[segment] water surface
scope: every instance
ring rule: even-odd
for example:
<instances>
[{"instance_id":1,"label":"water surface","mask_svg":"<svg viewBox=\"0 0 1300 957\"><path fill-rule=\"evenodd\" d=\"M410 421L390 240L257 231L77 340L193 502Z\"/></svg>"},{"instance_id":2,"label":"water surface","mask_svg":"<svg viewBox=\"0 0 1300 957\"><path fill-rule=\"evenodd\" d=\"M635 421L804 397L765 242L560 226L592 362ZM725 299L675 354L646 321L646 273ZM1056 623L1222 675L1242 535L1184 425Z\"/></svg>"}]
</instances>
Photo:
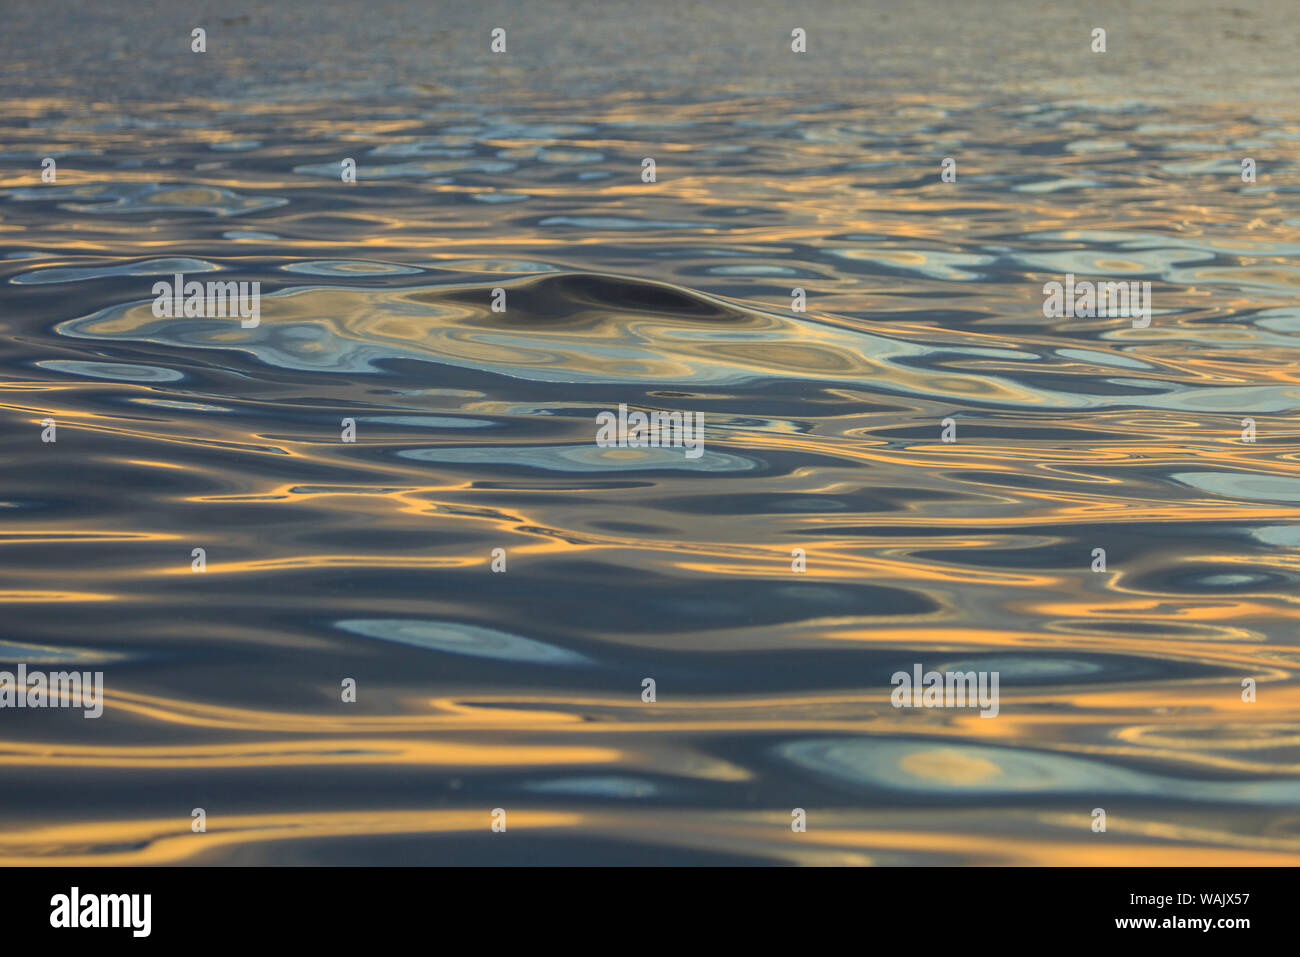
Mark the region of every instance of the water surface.
<instances>
[{"instance_id":1,"label":"water surface","mask_svg":"<svg viewBox=\"0 0 1300 957\"><path fill-rule=\"evenodd\" d=\"M1 664L104 670L106 712L0 711L0 859L7 863L317 863L1294 864L1300 861L1300 686L1296 674L1300 521L1300 219L1293 19L1287 4L1154 3L1133 11L998 3L861 11L856 6L493 4L443 11L417 4L236 6L201 20L165 4L17 10L5 41L0 161ZM893 709L889 676L914 666L1000 672L1000 712ZM1068 274L1152 283L1153 320L1043 318L1042 284ZM262 283L261 323L153 316L152 284L174 275ZM704 413L705 454L598 448L595 416L618 407ZM1087 50L1092 26L1110 26L1105 57ZM510 30L506 57L486 52L495 25ZM207 26L209 53L188 52L192 26ZM809 31L808 54L788 51L794 26ZM40 182L42 157L57 158L58 182ZM940 182L942 158L957 158L958 182ZM791 809L807 810L808 833L791 833ZM356 159L358 183L340 182L342 158ZM1243 156L1257 159L1257 182L1240 181ZM508 813L506 834L488 830L495 807ZM58 422L57 443L39 441L44 418Z\"/></svg>"}]
</instances>

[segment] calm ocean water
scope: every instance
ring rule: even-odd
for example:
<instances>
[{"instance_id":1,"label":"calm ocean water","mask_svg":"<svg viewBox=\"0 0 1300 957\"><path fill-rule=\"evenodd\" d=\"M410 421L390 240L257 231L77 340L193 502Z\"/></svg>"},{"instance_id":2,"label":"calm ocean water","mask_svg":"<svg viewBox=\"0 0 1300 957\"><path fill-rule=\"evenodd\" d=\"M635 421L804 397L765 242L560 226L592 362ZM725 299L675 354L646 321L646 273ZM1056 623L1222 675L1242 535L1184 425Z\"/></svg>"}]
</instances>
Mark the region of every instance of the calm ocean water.
<instances>
[{"instance_id":1,"label":"calm ocean water","mask_svg":"<svg viewBox=\"0 0 1300 957\"><path fill-rule=\"evenodd\" d=\"M0 863L455 863L1300 864L1300 683L1296 675L1300 521L1300 126L1290 5L1143 5L925 4L865 12L854 5L477 4L470 10L381 2L365 6L214 4L198 16L165 4L37 5L7 13L0 127L0 604L0 668L102 670L105 712L0 709ZM704 454L598 447L596 416L619 408L703 413ZM153 314L154 284L174 276L261 283L260 323ZM1043 317L1043 284L1067 276L1151 283L1152 319ZM999 673L1000 710L894 708L891 675L923 669ZM508 29L507 54L488 51L493 27ZM192 27L206 27L208 52L190 53ZM1107 53L1089 51L1094 26L1108 28ZM793 28L807 30L808 53L790 52Z\"/></svg>"}]
</instances>

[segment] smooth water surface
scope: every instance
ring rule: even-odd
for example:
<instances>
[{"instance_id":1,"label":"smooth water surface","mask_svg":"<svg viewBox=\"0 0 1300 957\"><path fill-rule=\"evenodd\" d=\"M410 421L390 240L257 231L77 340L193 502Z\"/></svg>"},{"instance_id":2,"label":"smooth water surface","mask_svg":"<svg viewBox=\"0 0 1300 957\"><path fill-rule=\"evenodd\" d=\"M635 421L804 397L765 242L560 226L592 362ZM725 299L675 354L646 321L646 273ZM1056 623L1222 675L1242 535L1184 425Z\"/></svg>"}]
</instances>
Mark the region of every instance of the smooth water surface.
<instances>
[{"instance_id":1,"label":"smooth water surface","mask_svg":"<svg viewBox=\"0 0 1300 957\"><path fill-rule=\"evenodd\" d=\"M1291 5L1075 5L477 4L468 9L381 2L365 6L223 4L195 13L164 4L31 5L6 23L0 156L0 539L1 667L103 670L105 713L0 710L0 861L8 863L743 863L1294 864L1300 861L1300 683L1296 675L1300 523L1300 129ZM1153 320L1043 318L1043 284L1069 274L1152 283ZM153 284L175 275L262 283L261 323L153 316ZM1000 711L894 709L889 676L915 666L1000 673ZM704 413L704 454L597 447L595 416L618 407ZM496 25L509 28L507 55L487 51ZM1096 25L1110 27L1107 54L1087 48ZM208 53L188 51L194 25L208 29ZM791 28L808 30L809 53L790 52ZM358 183L340 182L342 158L356 159ZM958 181L940 182L942 158L957 159ZM43 157L57 159L57 183L41 183ZM791 809L807 810L808 832L791 832Z\"/></svg>"}]
</instances>

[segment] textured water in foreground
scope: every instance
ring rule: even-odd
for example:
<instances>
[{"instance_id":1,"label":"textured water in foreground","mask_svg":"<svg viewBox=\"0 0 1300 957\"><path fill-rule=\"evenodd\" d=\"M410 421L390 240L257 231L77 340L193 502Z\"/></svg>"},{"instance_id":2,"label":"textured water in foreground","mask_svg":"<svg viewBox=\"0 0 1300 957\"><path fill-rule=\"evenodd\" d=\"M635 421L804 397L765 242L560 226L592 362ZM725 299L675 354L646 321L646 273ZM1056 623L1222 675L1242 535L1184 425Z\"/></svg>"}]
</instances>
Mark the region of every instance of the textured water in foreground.
<instances>
[{"instance_id":1,"label":"textured water in foreground","mask_svg":"<svg viewBox=\"0 0 1300 957\"><path fill-rule=\"evenodd\" d=\"M841 10L500 6L447 15L381 2L371 15L250 7L192 23L182 11L121 4L15 13L6 45L0 160L0 299L4 445L0 465L0 668L103 670L105 712L0 710L0 861L7 863L1300 863L1300 686L1296 674L1300 520L1299 118L1284 3L1237 11L1160 3L1124 17L960 4L871 17ZM1042 285L1066 274L1152 282L1153 320L1043 318ZM705 454L597 448L596 414L619 406L704 413ZM890 675L915 666L1000 672L1000 713L891 707ZM261 322L153 317L151 288L174 275L262 282ZM1091 26L1111 26L1109 61L1087 52ZM510 28L510 60L489 57L488 32ZM188 53L189 29L208 27L208 59ZM809 55L788 52L793 26L809 30ZM339 182L341 158L356 158L359 183ZM58 183L40 182L42 157L58 159ZM944 156L958 159L958 182L939 181ZM1240 181L1243 156L1260 164L1255 185ZM658 183L641 183L642 158L656 158ZM808 833L791 833L791 809L807 810ZM791 288L807 289L808 312L791 311ZM508 812L507 833L489 831L493 808ZM508 312L490 311L493 288L507 289ZM358 701L340 702L342 679L356 679Z\"/></svg>"}]
</instances>

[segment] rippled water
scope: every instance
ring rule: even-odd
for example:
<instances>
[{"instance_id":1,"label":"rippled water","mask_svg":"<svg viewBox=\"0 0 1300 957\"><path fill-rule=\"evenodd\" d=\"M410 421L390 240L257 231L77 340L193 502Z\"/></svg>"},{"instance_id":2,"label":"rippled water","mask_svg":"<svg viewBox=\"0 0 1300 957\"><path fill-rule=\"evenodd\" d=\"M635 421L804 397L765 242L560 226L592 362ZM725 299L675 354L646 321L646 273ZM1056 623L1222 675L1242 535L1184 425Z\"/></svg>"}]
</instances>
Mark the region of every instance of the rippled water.
<instances>
[{"instance_id":1,"label":"rippled water","mask_svg":"<svg viewBox=\"0 0 1300 957\"><path fill-rule=\"evenodd\" d=\"M210 61L190 54L184 13L95 15L59 33L29 14L10 33L0 173L3 452L0 666L97 668L106 675L103 718L59 711L0 711L0 861L77 863L1300 863L1300 701L1296 641L1300 482L1298 102L1267 16L1205 9L1178 20L1174 43L1126 47L1118 29L1103 69L1086 49L1091 19L996 4L997 16L896 11L882 23L835 8L808 14L808 63L786 51L798 14L729 12L695 31L663 13L639 36L631 14L562 6L427 18L417 5L381 4L382 15L295 23L280 7L209 20ZM894 709L889 676L917 665L1001 674L1001 711ZM1066 275L1152 282L1153 320L1043 318L1043 284ZM261 282L261 323L153 316L153 284L174 275ZM704 413L705 453L597 447L596 415L619 407ZM484 51L494 23L508 23L513 59L501 66ZM42 157L58 159L58 183L40 182ZM869 54L853 28L891 38ZM356 159L358 183L339 182L341 158ZM1258 182L1241 182L1241 157L1258 160ZM791 833L791 809L807 810L808 833ZM958 159L957 183L938 177L945 156ZM490 832L492 809L507 810L507 834ZM642 158L657 159L657 183L641 182Z\"/></svg>"}]
</instances>

